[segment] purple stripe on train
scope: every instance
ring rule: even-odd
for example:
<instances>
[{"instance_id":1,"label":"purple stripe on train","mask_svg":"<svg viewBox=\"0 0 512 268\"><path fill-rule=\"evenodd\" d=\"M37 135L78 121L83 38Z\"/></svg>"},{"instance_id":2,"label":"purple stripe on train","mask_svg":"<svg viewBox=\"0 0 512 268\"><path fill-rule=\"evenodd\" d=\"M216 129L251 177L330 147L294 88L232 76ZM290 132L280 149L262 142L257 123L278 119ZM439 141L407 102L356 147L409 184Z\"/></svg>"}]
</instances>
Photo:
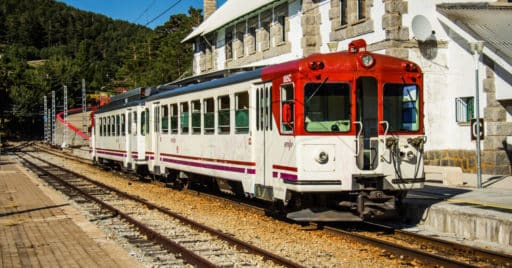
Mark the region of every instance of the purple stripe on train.
<instances>
[{"instance_id":1,"label":"purple stripe on train","mask_svg":"<svg viewBox=\"0 0 512 268\"><path fill-rule=\"evenodd\" d=\"M164 158L163 162L168 162L178 164L196 167L211 169L225 171L241 173L246 173L246 169L244 168L226 166L211 164L206 164L187 161L179 160L174 159ZM247 173L250 174L255 174L257 170L253 169L247 169Z\"/></svg>"}]
</instances>

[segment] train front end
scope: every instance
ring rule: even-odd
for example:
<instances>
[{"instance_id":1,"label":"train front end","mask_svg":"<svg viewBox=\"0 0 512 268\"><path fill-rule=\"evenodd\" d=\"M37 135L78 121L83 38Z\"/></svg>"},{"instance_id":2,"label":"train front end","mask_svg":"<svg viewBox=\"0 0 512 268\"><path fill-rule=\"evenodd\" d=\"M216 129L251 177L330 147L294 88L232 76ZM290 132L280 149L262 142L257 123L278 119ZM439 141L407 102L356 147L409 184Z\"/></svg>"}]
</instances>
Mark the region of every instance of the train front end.
<instances>
[{"instance_id":1,"label":"train front end","mask_svg":"<svg viewBox=\"0 0 512 268\"><path fill-rule=\"evenodd\" d=\"M408 190L422 188L425 180L423 157L423 148L426 141L423 123L423 76L419 67L412 62L384 55L367 52L365 41L357 40L350 44L348 52L309 56L299 63L298 71L287 76L285 68L281 68L284 80L277 79L273 83L278 100L274 99L276 115L281 133L279 138L288 150L281 153L279 166L294 167L292 176L277 175L286 191L285 204L288 209L287 217L297 221L348 221L366 219L379 219L397 216L403 199ZM289 98L290 91L293 87L293 98Z\"/></svg>"}]
</instances>

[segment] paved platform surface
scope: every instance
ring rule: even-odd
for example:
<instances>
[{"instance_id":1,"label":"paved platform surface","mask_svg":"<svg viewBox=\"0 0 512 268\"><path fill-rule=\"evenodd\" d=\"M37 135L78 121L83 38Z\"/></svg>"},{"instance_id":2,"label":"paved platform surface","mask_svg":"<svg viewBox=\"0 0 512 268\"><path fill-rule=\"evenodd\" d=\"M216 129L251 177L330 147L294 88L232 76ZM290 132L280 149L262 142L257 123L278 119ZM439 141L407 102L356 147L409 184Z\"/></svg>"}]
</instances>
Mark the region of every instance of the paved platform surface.
<instances>
[{"instance_id":1,"label":"paved platform surface","mask_svg":"<svg viewBox=\"0 0 512 268\"><path fill-rule=\"evenodd\" d=\"M472 174L464 174L464 185L454 186L448 186L441 184L427 183L424 189L409 192L406 199L408 209L406 213L409 222L413 227L408 229L450 240L454 240L466 244L503 252L512 255L512 176L486 176L481 188L476 188L476 176Z\"/></svg>"},{"instance_id":2,"label":"paved platform surface","mask_svg":"<svg viewBox=\"0 0 512 268\"><path fill-rule=\"evenodd\" d=\"M24 169L21 165L16 163L6 156L0 155L0 267L138 267L137 262L123 250L112 241L107 239L104 233L100 231L67 203L63 196L44 185Z\"/></svg>"}]
</instances>

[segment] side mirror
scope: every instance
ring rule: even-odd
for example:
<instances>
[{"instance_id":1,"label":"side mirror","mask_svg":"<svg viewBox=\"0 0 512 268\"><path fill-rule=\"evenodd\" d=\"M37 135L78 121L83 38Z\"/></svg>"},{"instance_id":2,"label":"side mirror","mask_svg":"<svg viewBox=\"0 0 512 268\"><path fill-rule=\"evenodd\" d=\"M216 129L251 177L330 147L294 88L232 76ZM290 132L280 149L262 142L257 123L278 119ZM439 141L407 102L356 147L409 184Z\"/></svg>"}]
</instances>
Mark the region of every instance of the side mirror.
<instances>
[{"instance_id":1,"label":"side mirror","mask_svg":"<svg viewBox=\"0 0 512 268\"><path fill-rule=\"evenodd\" d=\"M292 110L291 103L284 103L282 107L282 121L283 123L288 124L292 123Z\"/></svg>"}]
</instances>

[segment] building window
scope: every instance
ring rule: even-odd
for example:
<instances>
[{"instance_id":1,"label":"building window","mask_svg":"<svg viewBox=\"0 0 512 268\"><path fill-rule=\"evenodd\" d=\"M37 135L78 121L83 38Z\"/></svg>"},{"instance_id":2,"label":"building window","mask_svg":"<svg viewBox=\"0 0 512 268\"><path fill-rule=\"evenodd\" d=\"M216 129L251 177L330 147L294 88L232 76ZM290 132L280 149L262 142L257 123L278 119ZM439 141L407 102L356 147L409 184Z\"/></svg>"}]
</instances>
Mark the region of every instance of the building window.
<instances>
[{"instance_id":1,"label":"building window","mask_svg":"<svg viewBox=\"0 0 512 268\"><path fill-rule=\"evenodd\" d=\"M286 41L286 19L288 15L287 6L287 4L283 4L275 8L275 14L276 22L275 27L277 28L275 32L276 34L276 45Z\"/></svg>"},{"instance_id":2,"label":"building window","mask_svg":"<svg viewBox=\"0 0 512 268\"><path fill-rule=\"evenodd\" d=\"M171 104L171 133L175 134L178 133L178 109L177 104Z\"/></svg>"},{"instance_id":3,"label":"building window","mask_svg":"<svg viewBox=\"0 0 512 268\"><path fill-rule=\"evenodd\" d=\"M188 133L189 131L189 112L188 103L186 102L184 102L180 104L180 119L181 133L184 134Z\"/></svg>"},{"instance_id":4,"label":"building window","mask_svg":"<svg viewBox=\"0 0 512 268\"><path fill-rule=\"evenodd\" d=\"M270 43L271 37L270 30L272 22L272 13L270 9L269 11L263 12L261 15L261 24L260 39L261 49L262 51L266 50L270 48Z\"/></svg>"},{"instance_id":5,"label":"building window","mask_svg":"<svg viewBox=\"0 0 512 268\"><path fill-rule=\"evenodd\" d=\"M247 52L250 54L255 53L257 50L256 35L256 31L258 24L258 19L257 17L253 17L248 20L248 27L247 46Z\"/></svg>"},{"instance_id":6,"label":"building window","mask_svg":"<svg viewBox=\"0 0 512 268\"><path fill-rule=\"evenodd\" d=\"M462 123L469 122L474 116L474 97L459 97L461 98L456 98L455 102L456 110L456 122Z\"/></svg>"},{"instance_id":7,"label":"building window","mask_svg":"<svg viewBox=\"0 0 512 268\"><path fill-rule=\"evenodd\" d=\"M366 18L366 1L364 0L357 0L357 8L358 20L362 20Z\"/></svg>"},{"instance_id":8,"label":"building window","mask_svg":"<svg viewBox=\"0 0 512 268\"><path fill-rule=\"evenodd\" d=\"M343 26L347 25L348 24L347 15L347 1L349 0L340 0L340 14L339 12L340 20L340 25Z\"/></svg>"},{"instance_id":9,"label":"building window","mask_svg":"<svg viewBox=\"0 0 512 268\"><path fill-rule=\"evenodd\" d=\"M192 133L195 134L200 134L201 132L201 108L200 101L198 100L191 102L192 114Z\"/></svg>"},{"instance_id":10,"label":"building window","mask_svg":"<svg viewBox=\"0 0 512 268\"><path fill-rule=\"evenodd\" d=\"M204 113L203 112L204 119L203 117L204 123L204 134L213 134L214 132L214 98L204 99L204 107L203 109Z\"/></svg>"},{"instance_id":11,"label":"building window","mask_svg":"<svg viewBox=\"0 0 512 268\"><path fill-rule=\"evenodd\" d=\"M162 105L161 108L162 117L161 118L161 125L162 133L168 133L169 125L169 109L167 105Z\"/></svg>"},{"instance_id":12,"label":"building window","mask_svg":"<svg viewBox=\"0 0 512 268\"><path fill-rule=\"evenodd\" d=\"M231 60L233 57L233 27L228 27L227 29L226 27L225 38L225 52L226 60Z\"/></svg>"},{"instance_id":13,"label":"building window","mask_svg":"<svg viewBox=\"0 0 512 268\"><path fill-rule=\"evenodd\" d=\"M241 92L243 93L239 93L235 94L236 107L235 114L235 129L236 133L248 133L249 131L249 96L248 92Z\"/></svg>"},{"instance_id":14,"label":"building window","mask_svg":"<svg viewBox=\"0 0 512 268\"><path fill-rule=\"evenodd\" d=\"M230 101L229 96L222 96L218 98L218 125L219 133L221 134L225 134L230 132Z\"/></svg>"},{"instance_id":15,"label":"building window","mask_svg":"<svg viewBox=\"0 0 512 268\"><path fill-rule=\"evenodd\" d=\"M241 23L239 23L236 27L236 56L239 58L244 56L245 55L244 46L244 37L246 29L246 23L245 21Z\"/></svg>"}]
</instances>

